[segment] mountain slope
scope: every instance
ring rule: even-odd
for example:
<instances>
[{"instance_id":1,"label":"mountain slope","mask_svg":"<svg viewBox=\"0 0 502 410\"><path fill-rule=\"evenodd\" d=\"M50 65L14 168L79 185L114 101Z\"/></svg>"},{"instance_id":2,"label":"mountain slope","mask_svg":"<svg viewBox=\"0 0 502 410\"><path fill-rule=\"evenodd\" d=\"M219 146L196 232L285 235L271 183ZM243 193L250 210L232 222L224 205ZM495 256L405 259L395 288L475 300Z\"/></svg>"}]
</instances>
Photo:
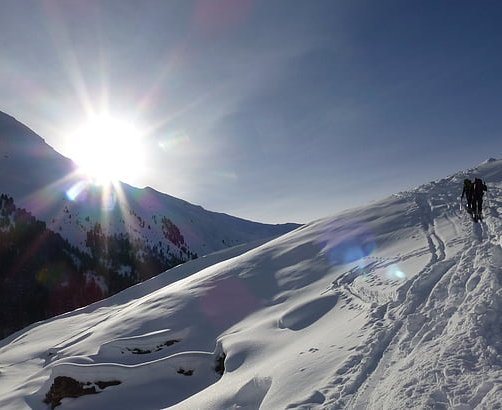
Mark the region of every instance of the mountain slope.
<instances>
[{"instance_id":1,"label":"mountain slope","mask_svg":"<svg viewBox=\"0 0 502 410\"><path fill-rule=\"evenodd\" d=\"M43 188L49 186L63 177L72 173L76 168L70 160L62 156L53 149L40 137L31 130L8 115L0 111L0 185L2 193L12 196L16 199L20 199L36 192Z\"/></svg>"},{"instance_id":2,"label":"mountain slope","mask_svg":"<svg viewBox=\"0 0 502 410\"><path fill-rule=\"evenodd\" d=\"M502 161L492 161L471 170L393 196L379 202L312 223L251 250L240 248L192 261L109 298L26 329L0 342L0 407L44 409L61 401L61 408L187 408L298 408L355 409L414 408L499 409L502 384L502 244L500 216L502 212ZM481 175L489 183L484 221L476 225L458 203L463 177ZM79 388L100 392L75 398L62 398Z\"/></svg>"},{"instance_id":3,"label":"mountain slope","mask_svg":"<svg viewBox=\"0 0 502 410\"><path fill-rule=\"evenodd\" d=\"M160 246L167 252L180 251L183 246L192 253L201 255L253 240L280 235L299 226L295 224L271 225L252 222L224 214L207 211L201 207L156 191L151 188L139 189L120 182L111 192L106 188L91 185L76 172L74 164L47 145L42 138L10 116L0 112L0 192L12 196L18 205L25 208L54 231L58 232L72 244L85 250L86 233L99 223L107 234L126 234L132 239L155 245L160 241ZM163 218L181 234L182 243L167 234ZM189 252L182 252L187 257Z\"/></svg>"},{"instance_id":4,"label":"mountain slope","mask_svg":"<svg viewBox=\"0 0 502 410\"><path fill-rule=\"evenodd\" d=\"M258 223L206 210L201 207L148 188L138 189L123 183L114 184L113 188L94 185L77 172L73 163L56 152L32 131L11 117L0 112L0 242L0 307L11 306L0 315L0 338L31 323L84 305L103 296L108 296L179 264L216 251L265 238L275 237L296 228L296 224L271 225Z\"/></svg>"}]
</instances>

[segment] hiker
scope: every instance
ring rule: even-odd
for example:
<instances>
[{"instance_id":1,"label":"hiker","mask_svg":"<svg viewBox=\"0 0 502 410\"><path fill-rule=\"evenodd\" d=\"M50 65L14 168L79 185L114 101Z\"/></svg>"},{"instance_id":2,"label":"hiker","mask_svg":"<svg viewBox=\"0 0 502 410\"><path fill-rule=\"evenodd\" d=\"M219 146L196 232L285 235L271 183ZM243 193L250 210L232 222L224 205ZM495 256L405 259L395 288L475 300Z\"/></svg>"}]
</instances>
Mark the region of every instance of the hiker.
<instances>
[{"instance_id":1,"label":"hiker","mask_svg":"<svg viewBox=\"0 0 502 410\"><path fill-rule=\"evenodd\" d=\"M474 185L473 183L472 190L473 216L476 221L482 218L482 199L485 191L487 191L487 187L485 183L479 178L475 178Z\"/></svg>"},{"instance_id":2,"label":"hiker","mask_svg":"<svg viewBox=\"0 0 502 410\"><path fill-rule=\"evenodd\" d=\"M473 184L471 180L469 179L464 179L464 184L461 199L465 196L466 196L467 204L467 210L468 212L472 212L473 204Z\"/></svg>"}]
</instances>

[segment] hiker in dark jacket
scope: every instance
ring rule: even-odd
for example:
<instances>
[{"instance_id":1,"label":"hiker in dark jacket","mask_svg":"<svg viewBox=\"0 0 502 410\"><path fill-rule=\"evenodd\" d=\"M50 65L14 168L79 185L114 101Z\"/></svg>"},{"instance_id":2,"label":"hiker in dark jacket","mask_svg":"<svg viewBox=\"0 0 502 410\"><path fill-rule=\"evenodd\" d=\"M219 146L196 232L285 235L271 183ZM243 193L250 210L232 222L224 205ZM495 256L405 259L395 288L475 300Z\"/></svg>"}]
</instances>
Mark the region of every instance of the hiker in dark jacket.
<instances>
[{"instance_id":1,"label":"hiker in dark jacket","mask_svg":"<svg viewBox=\"0 0 502 410\"><path fill-rule=\"evenodd\" d=\"M481 219L482 215L482 205L484 192L487 191L487 187L485 183L479 178L475 178L472 191L473 199L472 198L473 204L473 215L476 221L477 220Z\"/></svg>"},{"instance_id":2,"label":"hiker in dark jacket","mask_svg":"<svg viewBox=\"0 0 502 410\"><path fill-rule=\"evenodd\" d=\"M469 179L464 179L464 184L461 199L465 196L466 196L467 204L467 210L472 213L473 203L473 184L471 180Z\"/></svg>"}]
</instances>

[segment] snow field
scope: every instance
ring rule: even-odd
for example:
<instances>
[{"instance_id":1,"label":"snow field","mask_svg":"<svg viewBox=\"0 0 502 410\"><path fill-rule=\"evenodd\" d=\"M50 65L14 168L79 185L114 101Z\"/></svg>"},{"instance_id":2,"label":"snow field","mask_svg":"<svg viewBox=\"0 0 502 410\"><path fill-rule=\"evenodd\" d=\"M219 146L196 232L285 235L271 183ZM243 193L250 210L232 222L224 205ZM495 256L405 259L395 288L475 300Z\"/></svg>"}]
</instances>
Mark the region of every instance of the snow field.
<instances>
[{"instance_id":1,"label":"snow field","mask_svg":"<svg viewBox=\"0 0 502 410\"><path fill-rule=\"evenodd\" d=\"M121 380L119 385L107 387L98 394L64 399L60 408L85 409L141 408L212 409L230 408L269 409L395 409L406 408L435 409L501 409L502 367L502 266L501 227L502 161L492 161L470 170L391 197L371 205L341 213L335 217L317 221L260 246L231 250L187 263L113 297L77 311L34 325L0 342L0 407L16 409L47 409L42 401L56 376L70 376L82 382ZM480 175L487 180L489 190L483 221L476 223L458 205L464 176ZM225 372L221 377L214 371L215 361L224 353Z\"/></svg>"}]
</instances>

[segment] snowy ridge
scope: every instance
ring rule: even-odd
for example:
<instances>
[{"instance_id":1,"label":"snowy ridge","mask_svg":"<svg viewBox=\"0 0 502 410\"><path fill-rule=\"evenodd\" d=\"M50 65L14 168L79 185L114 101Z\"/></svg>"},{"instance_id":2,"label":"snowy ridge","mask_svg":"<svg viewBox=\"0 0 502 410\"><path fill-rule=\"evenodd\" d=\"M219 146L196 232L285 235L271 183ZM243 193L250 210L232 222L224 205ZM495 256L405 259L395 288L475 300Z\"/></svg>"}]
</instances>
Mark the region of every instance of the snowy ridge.
<instances>
[{"instance_id":1,"label":"snowy ridge","mask_svg":"<svg viewBox=\"0 0 502 410\"><path fill-rule=\"evenodd\" d=\"M107 187L94 186L77 173L74 163L58 153L33 131L6 114L0 112L0 192L13 197L17 205L27 210L33 215L46 223L48 228L60 234L74 246L86 251L86 234L99 223L105 235L127 235L131 242L140 242L151 247L156 246L167 254L182 255L185 261L196 255L200 256L243 243L279 235L296 228L298 224L285 224L275 225L253 222L221 213L212 212L185 201L157 191L149 187L139 189L120 182L111 192Z\"/></svg>"},{"instance_id":2,"label":"snowy ridge","mask_svg":"<svg viewBox=\"0 0 502 410\"><path fill-rule=\"evenodd\" d=\"M208 210L150 188L139 189L120 182L105 186L96 185L78 171L72 161L62 156L45 143L43 139L13 118L0 112L0 303L0 338L33 323L82 306L111 295L187 261L235 246L281 235L296 228L297 224L263 224Z\"/></svg>"},{"instance_id":3,"label":"snowy ridge","mask_svg":"<svg viewBox=\"0 0 502 410\"><path fill-rule=\"evenodd\" d=\"M502 393L502 199L502 161L488 161L478 167L388 198L374 204L306 225L277 239L254 247L232 249L192 261L100 302L25 329L0 342L0 408L51 408L43 401L59 375L97 387L98 394L62 399L59 409L172 408L355 409L421 408L440 409L500 409ZM485 179L488 185L483 222L475 223L459 204L462 179L476 175ZM100 389L98 382L120 382ZM224 362L224 372L220 375L218 366Z\"/></svg>"}]
</instances>

